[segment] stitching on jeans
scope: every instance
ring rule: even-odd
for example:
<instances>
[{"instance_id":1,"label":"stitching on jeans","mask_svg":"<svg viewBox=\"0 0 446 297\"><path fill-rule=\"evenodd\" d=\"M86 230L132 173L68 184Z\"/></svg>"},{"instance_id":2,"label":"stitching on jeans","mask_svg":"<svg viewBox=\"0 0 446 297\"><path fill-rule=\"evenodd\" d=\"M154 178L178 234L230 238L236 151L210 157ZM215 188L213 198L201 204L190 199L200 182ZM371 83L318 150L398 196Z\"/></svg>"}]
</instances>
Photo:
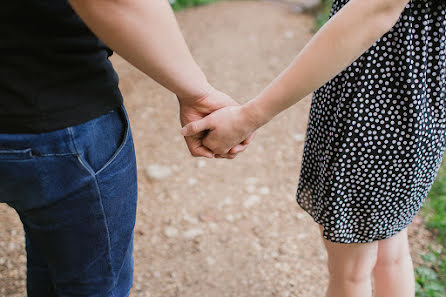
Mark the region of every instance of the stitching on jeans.
<instances>
[{"instance_id":1,"label":"stitching on jeans","mask_svg":"<svg viewBox=\"0 0 446 297\"><path fill-rule=\"evenodd\" d=\"M70 126L68 129L70 136L72 142L76 153L77 158L82 166L86 169L93 178L97 192L99 196L99 202L101 210L102 215L104 220L105 227L107 239L108 264L111 274L113 278L113 289L116 284L115 281L116 276L113 270L111 256L111 241L108 223L103 204L102 194L99 187L97 177L96 175L83 161L76 146L74 139L74 134ZM112 297L115 296L112 290Z\"/></svg>"},{"instance_id":2,"label":"stitching on jeans","mask_svg":"<svg viewBox=\"0 0 446 297\"><path fill-rule=\"evenodd\" d=\"M122 107L120 107L118 113L120 112L124 119L124 123L123 126L125 130L124 137L122 141L119 145L117 149L110 159L94 174L98 175L103 171L112 163L117 159L126 145L127 144L130 132L130 125L129 120Z\"/></svg>"},{"instance_id":3,"label":"stitching on jeans","mask_svg":"<svg viewBox=\"0 0 446 297\"><path fill-rule=\"evenodd\" d=\"M69 156L78 155L74 153L57 153L55 154L32 154L35 156L40 157L44 157L61 156Z\"/></svg>"}]
</instances>

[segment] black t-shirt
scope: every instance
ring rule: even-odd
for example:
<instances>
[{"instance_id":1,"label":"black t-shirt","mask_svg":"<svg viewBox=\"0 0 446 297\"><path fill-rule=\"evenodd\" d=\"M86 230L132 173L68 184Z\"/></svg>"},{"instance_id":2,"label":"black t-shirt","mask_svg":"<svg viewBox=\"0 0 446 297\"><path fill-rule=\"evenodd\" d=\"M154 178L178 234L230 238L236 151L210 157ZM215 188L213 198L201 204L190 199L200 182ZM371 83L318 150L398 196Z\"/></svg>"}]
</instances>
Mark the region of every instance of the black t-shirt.
<instances>
[{"instance_id":1,"label":"black t-shirt","mask_svg":"<svg viewBox=\"0 0 446 297\"><path fill-rule=\"evenodd\" d=\"M108 58L112 53L86 26L72 9L66 0L14 0L2 2L0 9L0 133L38 133L60 129L81 123L106 113L122 103L122 96L118 87L118 78Z\"/></svg>"}]
</instances>

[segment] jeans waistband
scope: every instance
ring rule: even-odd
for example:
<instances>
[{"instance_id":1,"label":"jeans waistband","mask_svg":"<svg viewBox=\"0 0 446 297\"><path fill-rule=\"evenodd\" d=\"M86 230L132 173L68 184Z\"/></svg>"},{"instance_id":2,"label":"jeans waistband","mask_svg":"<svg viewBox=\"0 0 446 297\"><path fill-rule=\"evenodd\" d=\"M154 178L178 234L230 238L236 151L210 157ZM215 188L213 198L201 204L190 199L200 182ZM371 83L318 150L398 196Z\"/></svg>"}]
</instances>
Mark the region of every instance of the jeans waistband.
<instances>
[{"instance_id":1,"label":"jeans waistband","mask_svg":"<svg viewBox=\"0 0 446 297\"><path fill-rule=\"evenodd\" d=\"M119 112L121 120L126 121L128 120L127 115L123 106L121 106L105 114L94 119L81 124L54 131L35 134L6 134L0 133L0 150L24 150L31 149L33 155L37 156L54 155L64 155L77 154L76 149L73 143L70 129L86 128L82 126L100 126L102 122L107 120L107 117L112 116L114 112Z\"/></svg>"}]
</instances>

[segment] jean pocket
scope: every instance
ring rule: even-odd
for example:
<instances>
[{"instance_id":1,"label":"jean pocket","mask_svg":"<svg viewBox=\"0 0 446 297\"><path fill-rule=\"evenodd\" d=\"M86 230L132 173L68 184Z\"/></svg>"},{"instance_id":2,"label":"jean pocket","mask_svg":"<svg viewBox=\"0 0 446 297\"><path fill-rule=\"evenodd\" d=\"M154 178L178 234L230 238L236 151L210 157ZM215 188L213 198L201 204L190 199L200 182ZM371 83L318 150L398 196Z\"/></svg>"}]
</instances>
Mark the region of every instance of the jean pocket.
<instances>
[{"instance_id":1,"label":"jean pocket","mask_svg":"<svg viewBox=\"0 0 446 297\"><path fill-rule=\"evenodd\" d=\"M0 202L9 204L10 206L15 207L20 203L17 201L25 201L27 197L33 197L40 196L42 192L42 187L39 178L39 170L30 147L25 149L0 149Z\"/></svg>"},{"instance_id":2,"label":"jean pocket","mask_svg":"<svg viewBox=\"0 0 446 297\"><path fill-rule=\"evenodd\" d=\"M83 124L69 128L69 130L73 137L74 144L76 148L79 160L82 166L86 168L92 175L97 175L110 166L119 155L128 141L130 130L130 126L128 117L123 106L112 112L93 120Z\"/></svg>"},{"instance_id":3,"label":"jean pocket","mask_svg":"<svg viewBox=\"0 0 446 297\"><path fill-rule=\"evenodd\" d=\"M33 158L32 150L31 148L21 149L4 149L0 148L0 161L13 161L28 160Z\"/></svg>"}]
</instances>

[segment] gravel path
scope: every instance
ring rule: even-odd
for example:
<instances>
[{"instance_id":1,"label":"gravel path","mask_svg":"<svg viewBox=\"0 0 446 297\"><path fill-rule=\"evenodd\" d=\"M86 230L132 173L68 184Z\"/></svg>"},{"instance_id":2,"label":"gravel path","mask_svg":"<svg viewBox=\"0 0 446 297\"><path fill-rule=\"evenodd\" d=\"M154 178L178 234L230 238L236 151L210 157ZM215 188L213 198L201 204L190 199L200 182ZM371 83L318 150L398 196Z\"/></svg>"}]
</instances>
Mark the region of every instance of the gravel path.
<instances>
[{"instance_id":1,"label":"gravel path","mask_svg":"<svg viewBox=\"0 0 446 297\"><path fill-rule=\"evenodd\" d=\"M233 161L192 159L179 133L178 106L172 94L158 86L117 56L112 58L121 78L121 85L133 129L139 167L139 204L135 240L135 281L132 297L253 297L322 296L327 279L324 265L326 258L319 236L318 228L311 218L298 208L294 196L296 190L303 146L303 142L311 98L307 98L281 115L261 130L247 152ZM271 3L249 2L223 2L178 13L178 18L192 52L212 83L243 103L256 94L286 66L311 37L314 19L310 16L294 14L283 6ZM23 233L19 220L11 209L0 204L0 297L25 296L25 261ZM415 258L424 248L428 233L418 225L411 228L411 239Z\"/></svg>"}]
</instances>

